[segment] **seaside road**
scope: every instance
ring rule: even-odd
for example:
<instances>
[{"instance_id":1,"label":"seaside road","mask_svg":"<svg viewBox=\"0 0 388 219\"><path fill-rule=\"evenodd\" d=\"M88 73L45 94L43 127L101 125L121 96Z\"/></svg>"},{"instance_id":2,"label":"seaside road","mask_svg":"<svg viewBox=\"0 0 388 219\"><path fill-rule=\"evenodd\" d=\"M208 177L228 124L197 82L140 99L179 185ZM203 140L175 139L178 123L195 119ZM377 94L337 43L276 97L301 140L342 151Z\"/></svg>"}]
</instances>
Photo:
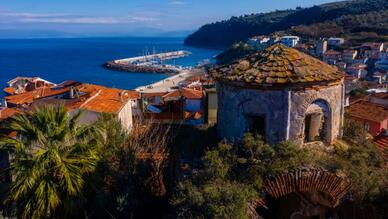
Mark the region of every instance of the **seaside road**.
<instances>
[{"instance_id":1,"label":"seaside road","mask_svg":"<svg viewBox=\"0 0 388 219\"><path fill-rule=\"evenodd\" d=\"M143 93L150 93L165 92L169 92L177 89L178 88L180 83L185 81L190 77L204 74L204 71L199 69L192 69L188 70L182 70L182 72L162 80L149 85L139 87L135 89L137 91Z\"/></svg>"}]
</instances>

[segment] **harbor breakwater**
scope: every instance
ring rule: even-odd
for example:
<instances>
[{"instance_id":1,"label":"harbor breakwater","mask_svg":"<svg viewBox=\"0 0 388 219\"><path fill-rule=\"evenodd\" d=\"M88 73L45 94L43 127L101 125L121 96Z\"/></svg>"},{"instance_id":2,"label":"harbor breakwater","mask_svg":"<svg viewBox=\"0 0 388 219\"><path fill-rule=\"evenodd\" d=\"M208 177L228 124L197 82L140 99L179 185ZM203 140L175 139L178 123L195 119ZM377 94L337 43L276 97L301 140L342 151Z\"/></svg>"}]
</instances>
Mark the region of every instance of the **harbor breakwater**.
<instances>
[{"instance_id":1,"label":"harbor breakwater","mask_svg":"<svg viewBox=\"0 0 388 219\"><path fill-rule=\"evenodd\" d=\"M104 67L111 70L129 72L136 72L153 73L172 74L176 74L180 72L182 68L176 66L163 64L163 61L172 59L181 58L187 56L191 54L190 52L181 50L181 51L168 52L135 57L115 60L104 63L103 66Z\"/></svg>"},{"instance_id":2,"label":"harbor breakwater","mask_svg":"<svg viewBox=\"0 0 388 219\"><path fill-rule=\"evenodd\" d=\"M113 61L109 61L101 65L105 68L116 71L129 72L138 72L147 73L168 74L176 74L180 72L179 68L166 67L158 65L141 65L127 64L117 63Z\"/></svg>"}]
</instances>

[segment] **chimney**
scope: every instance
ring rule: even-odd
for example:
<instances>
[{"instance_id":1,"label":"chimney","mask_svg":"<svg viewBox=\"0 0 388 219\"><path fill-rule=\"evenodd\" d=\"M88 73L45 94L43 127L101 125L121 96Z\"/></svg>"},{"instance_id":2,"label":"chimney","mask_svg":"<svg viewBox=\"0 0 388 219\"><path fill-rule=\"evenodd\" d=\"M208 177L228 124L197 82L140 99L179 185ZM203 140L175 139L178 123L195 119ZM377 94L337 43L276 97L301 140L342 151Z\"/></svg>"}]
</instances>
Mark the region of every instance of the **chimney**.
<instances>
[{"instance_id":1,"label":"chimney","mask_svg":"<svg viewBox=\"0 0 388 219\"><path fill-rule=\"evenodd\" d=\"M71 87L70 90L70 99L73 99L75 95L74 96L75 92L74 94L75 90L74 92L74 87Z\"/></svg>"},{"instance_id":2,"label":"chimney","mask_svg":"<svg viewBox=\"0 0 388 219\"><path fill-rule=\"evenodd\" d=\"M3 99L2 102L2 106L4 107L8 107L6 99Z\"/></svg>"}]
</instances>

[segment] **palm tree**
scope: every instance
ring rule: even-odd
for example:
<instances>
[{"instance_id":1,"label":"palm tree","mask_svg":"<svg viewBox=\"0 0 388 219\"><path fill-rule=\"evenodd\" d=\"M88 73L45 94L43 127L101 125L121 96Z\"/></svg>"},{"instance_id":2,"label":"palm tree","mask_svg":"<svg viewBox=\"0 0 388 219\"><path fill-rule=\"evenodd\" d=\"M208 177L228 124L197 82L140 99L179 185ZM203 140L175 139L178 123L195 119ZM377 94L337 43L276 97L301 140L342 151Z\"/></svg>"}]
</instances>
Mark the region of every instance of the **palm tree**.
<instances>
[{"instance_id":1,"label":"palm tree","mask_svg":"<svg viewBox=\"0 0 388 219\"><path fill-rule=\"evenodd\" d=\"M10 129L15 131L19 134L16 139L6 137L0 138L0 148L8 150L11 155L11 163L10 168L13 179L11 184L6 202L16 204L17 210L21 217L26 218L45 218L64 214L74 210L69 207L78 206L78 201L83 199L82 192L87 176L94 171L99 162L98 143L98 138L93 137L96 131L92 126L80 125L77 121L82 113L71 115L61 106L47 106L35 110L30 115L18 115L11 120Z\"/></svg>"}]
</instances>

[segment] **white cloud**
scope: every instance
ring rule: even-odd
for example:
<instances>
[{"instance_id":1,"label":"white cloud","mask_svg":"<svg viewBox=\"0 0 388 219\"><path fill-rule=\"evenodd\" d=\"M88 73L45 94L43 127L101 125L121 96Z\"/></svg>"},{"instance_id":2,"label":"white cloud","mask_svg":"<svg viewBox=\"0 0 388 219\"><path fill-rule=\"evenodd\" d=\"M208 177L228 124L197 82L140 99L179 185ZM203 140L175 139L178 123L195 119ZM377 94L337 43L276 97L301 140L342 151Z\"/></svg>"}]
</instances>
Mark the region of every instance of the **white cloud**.
<instances>
[{"instance_id":1,"label":"white cloud","mask_svg":"<svg viewBox=\"0 0 388 219\"><path fill-rule=\"evenodd\" d=\"M169 4L172 5L185 5L186 3L186 2L178 0L174 1L170 1Z\"/></svg>"},{"instance_id":2,"label":"white cloud","mask_svg":"<svg viewBox=\"0 0 388 219\"><path fill-rule=\"evenodd\" d=\"M114 24L137 23L151 23L159 20L159 14L151 14L147 13L141 14L141 13L125 16L118 17L98 16L81 16L68 14L32 13L17 13L12 12L8 13L1 13L0 16L2 23L58 23L65 24L63 23L76 24Z\"/></svg>"}]
</instances>

